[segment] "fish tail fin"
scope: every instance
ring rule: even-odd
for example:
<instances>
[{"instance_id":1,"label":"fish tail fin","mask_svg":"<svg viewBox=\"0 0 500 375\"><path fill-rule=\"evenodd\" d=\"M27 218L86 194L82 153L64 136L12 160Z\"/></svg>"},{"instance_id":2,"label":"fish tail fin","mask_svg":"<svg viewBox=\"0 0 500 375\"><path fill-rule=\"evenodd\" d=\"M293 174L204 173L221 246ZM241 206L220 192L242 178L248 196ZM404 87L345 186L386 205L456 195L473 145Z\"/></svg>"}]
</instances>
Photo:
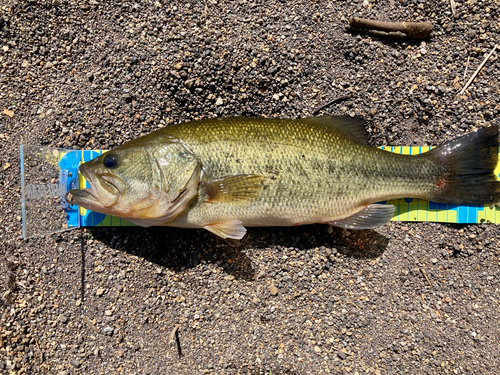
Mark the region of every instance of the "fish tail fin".
<instances>
[{"instance_id":1,"label":"fish tail fin","mask_svg":"<svg viewBox=\"0 0 500 375\"><path fill-rule=\"evenodd\" d=\"M500 168L499 164L500 130L499 126L491 126L469 134L435 148L429 152L429 156L435 158L442 171L437 183L435 193L429 199L439 202L457 204L491 204L500 202Z\"/></svg>"}]
</instances>

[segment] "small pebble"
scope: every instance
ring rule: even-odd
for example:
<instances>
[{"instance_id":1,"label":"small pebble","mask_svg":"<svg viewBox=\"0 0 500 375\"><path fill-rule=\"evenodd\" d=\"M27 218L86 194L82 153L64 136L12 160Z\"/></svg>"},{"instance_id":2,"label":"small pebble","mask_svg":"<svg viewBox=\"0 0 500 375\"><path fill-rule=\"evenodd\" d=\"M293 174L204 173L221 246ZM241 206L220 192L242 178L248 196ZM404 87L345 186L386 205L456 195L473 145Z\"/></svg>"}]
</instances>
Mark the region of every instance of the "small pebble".
<instances>
[{"instance_id":1,"label":"small pebble","mask_svg":"<svg viewBox=\"0 0 500 375\"><path fill-rule=\"evenodd\" d=\"M279 290L275 285L271 285L269 289L270 290L270 294L273 296L274 296L278 295L279 291Z\"/></svg>"}]
</instances>

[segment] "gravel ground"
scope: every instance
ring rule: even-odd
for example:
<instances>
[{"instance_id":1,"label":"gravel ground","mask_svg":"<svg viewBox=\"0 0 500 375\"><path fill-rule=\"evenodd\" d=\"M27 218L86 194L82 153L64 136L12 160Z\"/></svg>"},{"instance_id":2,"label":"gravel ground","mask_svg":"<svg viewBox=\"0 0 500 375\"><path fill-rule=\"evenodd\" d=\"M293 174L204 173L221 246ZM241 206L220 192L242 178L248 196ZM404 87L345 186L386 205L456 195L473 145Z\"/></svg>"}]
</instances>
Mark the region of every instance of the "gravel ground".
<instances>
[{"instance_id":1,"label":"gravel ground","mask_svg":"<svg viewBox=\"0 0 500 375\"><path fill-rule=\"evenodd\" d=\"M500 111L500 61L495 53L462 98L455 95L500 37L499 1L470 0L457 3L457 14L453 17L448 0L375 1L212 1L207 2L131 1L3 0L0 9L0 210L0 374L320 374L335 373L358 374L497 374L500 367L499 285L500 227L492 225L446 225L430 223L392 223L373 231L345 232L322 225L287 228L250 229L240 248L230 248L205 231L164 228L104 228L81 230L21 241L19 144L38 144L80 149L108 149L159 127L195 119L234 115L298 118L312 115L315 108L338 96L351 96L319 113L365 115L372 145L435 145L490 124L497 124ZM347 20L354 15L397 21L432 21L436 30L428 41L397 40L346 31Z\"/></svg>"}]
</instances>

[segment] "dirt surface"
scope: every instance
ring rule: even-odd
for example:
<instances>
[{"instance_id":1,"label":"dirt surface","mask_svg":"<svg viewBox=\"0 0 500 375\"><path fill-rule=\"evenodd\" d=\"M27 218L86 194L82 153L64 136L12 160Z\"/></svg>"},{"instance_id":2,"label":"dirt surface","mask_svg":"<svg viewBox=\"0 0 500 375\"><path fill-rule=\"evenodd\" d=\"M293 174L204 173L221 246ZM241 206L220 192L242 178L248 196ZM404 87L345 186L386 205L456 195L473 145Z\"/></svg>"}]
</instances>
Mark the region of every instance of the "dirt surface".
<instances>
[{"instance_id":1,"label":"dirt surface","mask_svg":"<svg viewBox=\"0 0 500 375\"><path fill-rule=\"evenodd\" d=\"M457 14L453 17L449 1L230 1L188 2L152 1L2 1L0 5L0 210L0 374L361 374L498 374L500 367L499 283L500 227L493 225L447 225L428 223L392 223L373 231L345 232L322 225L287 228L250 229L240 248L230 248L205 231L164 228L127 228L78 230L21 241L19 144L38 144L80 149L107 149L162 126L201 118L235 115L298 118L312 115L315 108L338 96L350 96L318 113L365 115L372 145L435 145L490 124L497 124L500 111L500 62L495 52L462 98L455 95L499 39L499 1L470 0L457 3ZM431 21L436 29L429 41L397 40L346 31L347 20L355 15L394 21Z\"/></svg>"}]
</instances>

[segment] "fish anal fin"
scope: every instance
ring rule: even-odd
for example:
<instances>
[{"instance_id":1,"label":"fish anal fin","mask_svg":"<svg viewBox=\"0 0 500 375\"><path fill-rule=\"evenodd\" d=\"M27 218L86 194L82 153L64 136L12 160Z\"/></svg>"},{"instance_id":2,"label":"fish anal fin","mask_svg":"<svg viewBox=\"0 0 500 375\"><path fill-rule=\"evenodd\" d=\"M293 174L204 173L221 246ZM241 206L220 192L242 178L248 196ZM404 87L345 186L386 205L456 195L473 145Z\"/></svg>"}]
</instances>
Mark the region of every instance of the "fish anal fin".
<instances>
[{"instance_id":1,"label":"fish anal fin","mask_svg":"<svg viewBox=\"0 0 500 375\"><path fill-rule=\"evenodd\" d=\"M248 174L243 174L241 175L234 175L213 179L203 183L199 186L206 194L205 199L206 203L229 203L246 204L258 198L263 188L264 177L260 175Z\"/></svg>"},{"instance_id":2,"label":"fish anal fin","mask_svg":"<svg viewBox=\"0 0 500 375\"><path fill-rule=\"evenodd\" d=\"M315 117L297 120L301 122L305 121L306 122L319 124L325 126L331 127L340 132L342 132L350 136L359 142L365 145L369 145L368 140L367 133L365 129L365 120L360 116L356 116L352 117L348 116L338 116L331 115L327 116Z\"/></svg>"},{"instance_id":3,"label":"fish anal fin","mask_svg":"<svg viewBox=\"0 0 500 375\"><path fill-rule=\"evenodd\" d=\"M246 229L240 220L233 220L225 222L210 224L202 227L211 232L219 237L223 239L228 239L239 240L243 238L246 233Z\"/></svg>"},{"instance_id":4,"label":"fish anal fin","mask_svg":"<svg viewBox=\"0 0 500 375\"><path fill-rule=\"evenodd\" d=\"M396 209L395 205L375 204L370 204L362 210L347 218L340 220L327 223L329 224L338 227L349 229L371 229L382 226L389 222L393 216Z\"/></svg>"}]
</instances>

